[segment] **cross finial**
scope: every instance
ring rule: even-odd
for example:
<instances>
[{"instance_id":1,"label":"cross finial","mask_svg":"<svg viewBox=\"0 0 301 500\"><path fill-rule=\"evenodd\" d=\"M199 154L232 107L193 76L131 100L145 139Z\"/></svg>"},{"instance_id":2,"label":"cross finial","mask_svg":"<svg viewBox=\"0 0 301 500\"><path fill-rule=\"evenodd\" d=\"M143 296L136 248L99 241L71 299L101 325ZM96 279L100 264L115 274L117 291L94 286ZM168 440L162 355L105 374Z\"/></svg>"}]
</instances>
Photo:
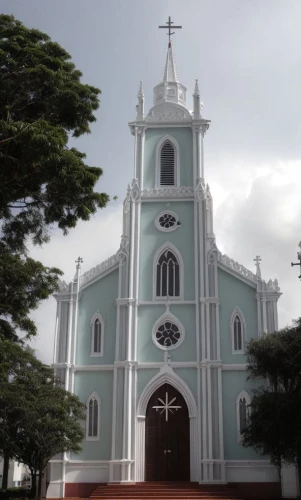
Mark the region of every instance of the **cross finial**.
<instances>
[{"instance_id":1,"label":"cross finial","mask_svg":"<svg viewBox=\"0 0 301 500\"><path fill-rule=\"evenodd\" d=\"M83 263L83 259L81 257L77 257L79 258L74 262L77 264L77 270L78 268L79 270L81 263Z\"/></svg>"},{"instance_id":2,"label":"cross finial","mask_svg":"<svg viewBox=\"0 0 301 500\"><path fill-rule=\"evenodd\" d=\"M260 262L263 260L260 258L261 257L257 255L253 261L255 262L256 268L256 273L258 277L261 277Z\"/></svg>"},{"instance_id":3,"label":"cross finial","mask_svg":"<svg viewBox=\"0 0 301 500\"><path fill-rule=\"evenodd\" d=\"M166 21L167 26L159 26L159 28L166 29L168 29L168 33L167 34L169 37L169 46L171 42L171 36L176 32L172 32L171 29L180 29L183 27L181 26L171 26L175 23L171 21L171 17L169 16L167 23Z\"/></svg>"}]
</instances>

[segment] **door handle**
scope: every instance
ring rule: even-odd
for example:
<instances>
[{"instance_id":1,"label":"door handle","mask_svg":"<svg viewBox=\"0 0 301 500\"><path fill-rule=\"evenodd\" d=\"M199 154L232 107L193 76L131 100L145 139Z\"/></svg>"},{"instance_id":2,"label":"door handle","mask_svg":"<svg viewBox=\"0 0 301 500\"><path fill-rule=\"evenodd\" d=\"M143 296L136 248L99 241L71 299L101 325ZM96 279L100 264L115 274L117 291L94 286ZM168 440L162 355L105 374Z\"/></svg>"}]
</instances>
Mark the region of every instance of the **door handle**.
<instances>
[{"instance_id":1,"label":"door handle","mask_svg":"<svg viewBox=\"0 0 301 500\"><path fill-rule=\"evenodd\" d=\"M163 450L165 455L167 454L165 453L171 453L171 450Z\"/></svg>"}]
</instances>

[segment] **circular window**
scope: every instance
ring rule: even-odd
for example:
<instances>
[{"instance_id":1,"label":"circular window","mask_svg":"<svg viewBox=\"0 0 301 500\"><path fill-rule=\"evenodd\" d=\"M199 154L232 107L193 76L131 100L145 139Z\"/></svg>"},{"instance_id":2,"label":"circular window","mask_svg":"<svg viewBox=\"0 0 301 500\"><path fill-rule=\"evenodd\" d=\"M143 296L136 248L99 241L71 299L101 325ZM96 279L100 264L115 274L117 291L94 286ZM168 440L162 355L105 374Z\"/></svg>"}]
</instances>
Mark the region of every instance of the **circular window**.
<instances>
[{"instance_id":1,"label":"circular window","mask_svg":"<svg viewBox=\"0 0 301 500\"><path fill-rule=\"evenodd\" d=\"M177 319L173 319L173 315L168 315L163 318L159 319L156 323L153 328L153 340L156 345L161 349L173 349L181 344L184 338L184 329L182 324Z\"/></svg>"},{"instance_id":2,"label":"circular window","mask_svg":"<svg viewBox=\"0 0 301 500\"><path fill-rule=\"evenodd\" d=\"M162 212L156 217L155 222L157 229L168 232L176 229L180 226L178 217L175 213L168 211L164 212Z\"/></svg>"},{"instance_id":3,"label":"circular window","mask_svg":"<svg viewBox=\"0 0 301 500\"><path fill-rule=\"evenodd\" d=\"M158 328L156 333L155 336L156 340L161 346L166 347L170 347L175 345L179 342L180 338L180 332L178 326L168 321L167 322L163 324Z\"/></svg>"}]
</instances>

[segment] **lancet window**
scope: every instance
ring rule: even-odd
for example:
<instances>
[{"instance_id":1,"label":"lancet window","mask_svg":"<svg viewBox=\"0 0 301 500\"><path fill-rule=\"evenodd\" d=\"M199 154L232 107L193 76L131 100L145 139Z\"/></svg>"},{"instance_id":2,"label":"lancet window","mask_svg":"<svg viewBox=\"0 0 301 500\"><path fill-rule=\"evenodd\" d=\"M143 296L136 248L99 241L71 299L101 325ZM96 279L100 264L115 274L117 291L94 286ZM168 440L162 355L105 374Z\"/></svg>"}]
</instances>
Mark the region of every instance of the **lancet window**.
<instances>
[{"instance_id":1,"label":"lancet window","mask_svg":"<svg viewBox=\"0 0 301 500\"><path fill-rule=\"evenodd\" d=\"M102 356L103 354L103 343L104 327L104 323L100 313L95 313L91 321L91 329L92 327L91 336L91 356Z\"/></svg>"},{"instance_id":2,"label":"lancet window","mask_svg":"<svg viewBox=\"0 0 301 500\"><path fill-rule=\"evenodd\" d=\"M231 320L231 324L232 346L232 350L233 354L240 354L244 352L244 345L245 333L246 327L244 317L242 313L238 307L232 312Z\"/></svg>"},{"instance_id":3,"label":"lancet window","mask_svg":"<svg viewBox=\"0 0 301 500\"><path fill-rule=\"evenodd\" d=\"M239 395L237 399L236 405L237 419L237 426L238 442L241 438L241 436L243 432L247 427L249 421L250 409L250 398L247 392L246 391L242 391Z\"/></svg>"},{"instance_id":4,"label":"lancet window","mask_svg":"<svg viewBox=\"0 0 301 500\"><path fill-rule=\"evenodd\" d=\"M87 404L87 411L86 434L86 440L96 440L99 438L100 422L100 401L96 393L93 393L89 398Z\"/></svg>"},{"instance_id":5,"label":"lancet window","mask_svg":"<svg viewBox=\"0 0 301 500\"><path fill-rule=\"evenodd\" d=\"M171 141L167 139L163 144L160 151L160 186L175 186L175 173L176 157L176 153L175 148Z\"/></svg>"},{"instance_id":6,"label":"lancet window","mask_svg":"<svg viewBox=\"0 0 301 500\"><path fill-rule=\"evenodd\" d=\"M157 264L156 275L156 296L159 297L180 297L180 267L179 262L175 254L171 250L167 249L159 256Z\"/></svg>"}]
</instances>

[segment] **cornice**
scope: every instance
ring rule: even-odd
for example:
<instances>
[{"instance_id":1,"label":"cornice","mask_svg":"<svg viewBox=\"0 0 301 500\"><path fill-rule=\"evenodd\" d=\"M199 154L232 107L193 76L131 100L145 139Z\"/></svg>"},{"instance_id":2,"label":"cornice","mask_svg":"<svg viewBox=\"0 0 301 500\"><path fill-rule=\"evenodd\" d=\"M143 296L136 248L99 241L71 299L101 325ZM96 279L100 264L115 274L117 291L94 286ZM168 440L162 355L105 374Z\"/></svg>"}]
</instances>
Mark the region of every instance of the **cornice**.
<instances>
[{"instance_id":1,"label":"cornice","mask_svg":"<svg viewBox=\"0 0 301 500\"><path fill-rule=\"evenodd\" d=\"M178 186L180 187L172 186L168 187L155 188L145 189L141 191L141 199L150 198L158 198L175 197L180 198L189 196L194 197L194 190L192 187Z\"/></svg>"}]
</instances>

